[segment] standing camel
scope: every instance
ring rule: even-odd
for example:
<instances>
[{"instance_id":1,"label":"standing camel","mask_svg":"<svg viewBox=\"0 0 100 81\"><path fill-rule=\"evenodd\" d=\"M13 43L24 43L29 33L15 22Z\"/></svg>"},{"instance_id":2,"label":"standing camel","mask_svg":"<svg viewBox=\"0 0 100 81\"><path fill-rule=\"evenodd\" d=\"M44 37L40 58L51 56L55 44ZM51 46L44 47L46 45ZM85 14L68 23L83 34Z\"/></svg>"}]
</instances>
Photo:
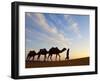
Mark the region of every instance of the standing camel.
<instances>
[{"instance_id":1,"label":"standing camel","mask_svg":"<svg viewBox=\"0 0 100 81\"><path fill-rule=\"evenodd\" d=\"M37 54L38 55L34 50L32 51L30 51L26 59L26 61L30 61L30 58L34 57L33 58L32 60L34 60L34 58Z\"/></svg>"},{"instance_id":2,"label":"standing camel","mask_svg":"<svg viewBox=\"0 0 100 81\"><path fill-rule=\"evenodd\" d=\"M44 60L45 62L47 57L46 56L48 52L44 47L44 49L40 49L40 51L36 54L38 54L38 58L37 59L39 60L41 55L44 55Z\"/></svg>"},{"instance_id":3,"label":"standing camel","mask_svg":"<svg viewBox=\"0 0 100 81\"><path fill-rule=\"evenodd\" d=\"M48 54L49 52L48 59L50 58L51 62L52 60L52 56L55 55L56 55L56 60L57 58L57 56L59 56L59 60L60 60L60 56L61 57L59 53L61 53L65 51L66 49L67 48L62 48L64 49L60 50L56 47L52 47L49 51Z\"/></svg>"}]
</instances>

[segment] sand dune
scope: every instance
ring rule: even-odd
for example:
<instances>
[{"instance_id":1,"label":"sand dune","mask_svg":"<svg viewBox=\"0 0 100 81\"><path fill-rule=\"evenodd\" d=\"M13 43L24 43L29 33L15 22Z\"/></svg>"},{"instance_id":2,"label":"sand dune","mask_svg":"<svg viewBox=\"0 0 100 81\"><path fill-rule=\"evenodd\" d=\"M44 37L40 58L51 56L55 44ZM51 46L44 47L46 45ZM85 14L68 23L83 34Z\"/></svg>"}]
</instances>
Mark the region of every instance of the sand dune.
<instances>
[{"instance_id":1,"label":"sand dune","mask_svg":"<svg viewBox=\"0 0 100 81\"><path fill-rule=\"evenodd\" d=\"M30 68L43 67L52 67L65 66L78 66L85 65L89 65L89 57L85 57L85 58L76 59L70 60L56 61L45 61L47 62L42 61L38 61L26 62L25 66L26 68Z\"/></svg>"}]
</instances>

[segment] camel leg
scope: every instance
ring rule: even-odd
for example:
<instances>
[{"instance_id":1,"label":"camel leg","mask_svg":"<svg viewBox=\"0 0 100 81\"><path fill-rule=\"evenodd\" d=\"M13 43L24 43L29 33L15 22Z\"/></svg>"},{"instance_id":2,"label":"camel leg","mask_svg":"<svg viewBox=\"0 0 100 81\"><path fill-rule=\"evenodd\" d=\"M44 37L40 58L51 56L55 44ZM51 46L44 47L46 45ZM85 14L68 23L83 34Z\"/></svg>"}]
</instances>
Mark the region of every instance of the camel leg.
<instances>
[{"instance_id":1,"label":"camel leg","mask_svg":"<svg viewBox=\"0 0 100 81\"><path fill-rule=\"evenodd\" d=\"M35 57L34 55L32 61L34 61L34 57Z\"/></svg>"},{"instance_id":2,"label":"camel leg","mask_svg":"<svg viewBox=\"0 0 100 81\"><path fill-rule=\"evenodd\" d=\"M50 59L52 62L52 55L50 55Z\"/></svg>"},{"instance_id":3,"label":"camel leg","mask_svg":"<svg viewBox=\"0 0 100 81\"><path fill-rule=\"evenodd\" d=\"M55 60L57 61L57 53L56 56Z\"/></svg>"},{"instance_id":4,"label":"camel leg","mask_svg":"<svg viewBox=\"0 0 100 81\"><path fill-rule=\"evenodd\" d=\"M44 61L46 61L46 55L44 55Z\"/></svg>"},{"instance_id":5,"label":"camel leg","mask_svg":"<svg viewBox=\"0 0 100 81\"><path fill-rule=\"evenodd\" d=\"M37 60L40 60L40 55L41 57L40 53L37 58Z\"/></svg>"},{"instance_id":6,"label":"camel leg","mask_svg":"<svg viewBox=\"0 0 100 81\"><path fill-rule=\"evenodd\" d=\"M31 60L30 59L30 56L27 56L26 62L27 61Z\"/></svg>"},{"instance_id":7,"label":"camel leg","mask_svg":"<svg viewBox=\"0 0 100 81\"><path fill-rule=\"evenodd\" d=\"M69 61L69 56L67 58Z\"/></svg>"},{"instance_id":8,"label":"camel leg","mask_svg":"<svg viewBox=\"0 0 100 81\"><path fill-rule=\"evenodd\" d=\"M60 62L60 57L61 57L58 53L59 59Z\"/></svg>"},{"instance_id":9,"label":"camel leg","mask_svg":"<svg viewBox=\"0 0 100 81\"><path fill-rule=\"evenodd\" d=\"M49 60L50 54L49 54L47 59Z\"/></svg>"},{"instance_id":10,"label":"camel leg","mask_svg":"<svg viewBox=\"0 0 100 81\"><path fill-rule=\"evenodd\" d=\"M31 57L31 56L29 56L28 59L29 63L31 60L30 61Z\"/></svg>"}]
</instances>

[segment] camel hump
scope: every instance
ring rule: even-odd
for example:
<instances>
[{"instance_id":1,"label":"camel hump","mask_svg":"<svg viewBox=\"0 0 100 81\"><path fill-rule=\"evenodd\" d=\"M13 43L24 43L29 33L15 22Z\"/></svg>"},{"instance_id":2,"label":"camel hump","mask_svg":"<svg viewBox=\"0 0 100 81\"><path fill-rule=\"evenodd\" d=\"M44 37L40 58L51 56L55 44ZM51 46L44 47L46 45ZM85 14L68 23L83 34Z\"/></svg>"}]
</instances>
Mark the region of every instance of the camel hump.
<instances>
[{"instance_id":1,"label":"camel hump","mask_svg":"<svg viewBox=\"0 0 100 81\"><path fill-rule=\"evenodd\" d=\"M57 47L53 47L50 49L59 49Z\"/></svg>"},{"instance_id":2,"label":"camel hump","mask_svg":"<svg viewBox=\"0 0 100 81\"><path fill-rule=\"evenodd\" d=\"M40 49L40 52L45 51L46 51L45 47L44 49Z\"/></svg>"},{"instance_id":3,"label":"camel hump","mask_svg":"<svg viewBox=\"0 0 100 81\"><path fill-rule=\"evenodd\" d=\"M35 53L37 52L33 51L35 50L29 52Z\"/></svg>"},{"instance_id":4,"label":"camel hump","mask_svg":"<svg viewBox=\"0 0 100 81\"><path fill-rule=\"evenodd\" d=\"M46 51L47 51L45 47L43 50Z\"/></svg>"},{"instance_id":5,"label":"camel hump","mask_svg":"<svg viewBox=\"0 0 100 81\"><path fill-rule=\"evenodd\" d=\"M40 49L38 53L47 53L47 52L46 48L42 48L44 49Z\"/></svg>"},{"instance_id":6,"label":"camel hump","mask_svg":"<svg viewBox=\"0 0 100 81\"><path fill-rule=\"evenodd\" d=\"M34 51L30 51L29 54L35 54L37 53L33 50Z\"/></svg>"},{"instance_id":7,"label":"camel hump","mask_svg":"<svg viewBox=\"0 0 100 81\"><path fill-rule=\"evenodd\" d=\"M37 54L36 53L33 49L33 51L29 51L28 56L32 56Z\"/></svg>"},{"instance_id":8,"label":"camel hump","mask_svg":"<svg viewBox=\"0 0 100 81\"><path fill-rule=\"evenodd\" d=\"M56 47L53 47L48 51L53 52L58 51L60 50Z\"/></svg>"}]
</instances>

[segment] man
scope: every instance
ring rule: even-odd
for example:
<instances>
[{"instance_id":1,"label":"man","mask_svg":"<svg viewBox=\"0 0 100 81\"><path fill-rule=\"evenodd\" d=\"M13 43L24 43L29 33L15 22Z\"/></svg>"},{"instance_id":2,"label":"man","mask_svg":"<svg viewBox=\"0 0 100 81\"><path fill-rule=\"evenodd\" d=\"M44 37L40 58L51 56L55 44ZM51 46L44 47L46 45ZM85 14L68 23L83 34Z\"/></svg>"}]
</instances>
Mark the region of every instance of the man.
<instances>
[{"instance_id":1,"label":"man","mask_svg":"<svg viewBox=\"0 0 100 81\"><path fill-rule=\"evenodd\" d=\"M70 51L69 47L66 54L66 56L65 60L69 60L69 49Z\"/></svg>"}]
</instances>

